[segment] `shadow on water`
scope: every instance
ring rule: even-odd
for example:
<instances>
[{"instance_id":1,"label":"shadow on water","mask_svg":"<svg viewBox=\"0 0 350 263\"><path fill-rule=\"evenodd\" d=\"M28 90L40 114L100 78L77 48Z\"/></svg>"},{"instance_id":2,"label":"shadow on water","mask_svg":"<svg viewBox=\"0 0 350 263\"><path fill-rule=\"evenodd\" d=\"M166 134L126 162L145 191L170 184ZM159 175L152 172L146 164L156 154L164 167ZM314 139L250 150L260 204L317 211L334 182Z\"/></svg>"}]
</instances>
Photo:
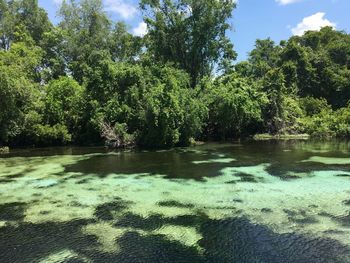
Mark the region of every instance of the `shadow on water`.
<instances>
[{"instance_id":1,"label":"shadow on water","mask_svg":"<svg viewBox=\"0 0 350 263\"><path fill-rule=\"evenodd\" d=\"M221 169L228 167L253 166L265 163L271 165L266 169L270 174L287 180L298 179L298 176L294 176L289 173L309 173L313 171L326 170L337 170L342 171L350 169L350 164L325 164L314 162L302 162L313 156L328 157L350 158L350 153L344 149L343 144L329 143L329 151L323 149L319 149L313 142L247 142L241 145L219 144L213 144L185 149L180 148L166 151L132 152L123 152L113 155L108 155L94 156L65 167L65 172L79 172L85 174L95 174L102 177L112 174L132 174L143 173L164 175L169 178L184 178L200 180L204 177L213 177L221 174ZM243 182L246 179L255 182L254 178L241 177ZM219 162L227 158L235 159L227 162Z\"/></svg>"},{"instance_id":2,"label":"shadow on water","mask_svg":"<svg viewBox=\"0 0 350 263\"><path fill-rule=\"evenodd\" d=\"M130 213L116 222L116 226L130 227L135 229L127 232L115 240L115 244L120 248L114 253L104 252L98 249L98 242L96 236L83 234L82 227L95 222L94 220L76 220L64 223L56 223L52 222L40 224L21 223L17 226L7 226L0 228L0 254L2 263L13 262L36 262L60 251L67 250L74 252L75 257L67 258L65 262L83 262L87 259L91 262L147 263L168 262L182 262L186 263L207 262L228 262L253 263L257 262L276 263L284 262L313 263L343 263L350 262L350 248L345 246L334 240L309 237L295 234L279 234L275 233L265 226L254 224L245 218L234 218L219 220L210 219L204 215L191 215L172 218L165 218L155 214L152 218L144 218ZM136 229L151 230L158 228L164 225L176 225L195 228L202 236L198 243L199 249L195 246L186 246L178 241L170 240L164 235L149 232L149 234L140 234Z\"/></svg>"},{"instance_id":3,"label":"shadow on water","mask_svg":"<svg viewBox=\"0 0 350 263\"><path fill-rule=\"evenodd\" d=\"M122 153L115 155L94 156L86 160L82 160L75 164L66 166L65 172L78 172L86 174L96 174L99 176L104 177L111 174L132 174L143 173L164 175L170 178L185 178L200 179L204 177L209 177L218 176L221 169L227 166L227 163L210 163L194 164L193 161L204 161L218 157L209 153L185 153L174 150L162 152L142 152Z\"/></svg>"},{"instance_id":4,"label":"shadow on water","mask_svg":"<svg viewBox=\"0 0 350 263\"><path fill-rule=\"evenodd\" d=\"M276 234L263 225L255 225L245 218L234 218L236 219L211 220L203 224L201 228L203 234L203 238L200 242L201 247L205 248L205 257L207 262L261 262L278 263L282 262L286 263L291 262L305 263L322 262L350 262L350 248L343 245L338 242L331 239L312 238L296 234Z\"/></svg>"},{"instance_id":5,"label":"shadow on water","mask_svg":"<svg viewBox=\"0 0 350 263\"><path fill-rule=\"evenodd\" d=\"M10 203L0 204L0 222L1 220L6 221L14 221L23 220L25 216L25 212L27 204L22 202L13 202L15 203Z\"/></svg>"},{"instance_id":6,"label":"shadow on water","mask_svg":"<svg viewBox=\"0 0 350 263\"><path fill-rule=\"evenodd\" d=\"M121 212L127 208L130 203L119 198L116 198L114 201L110 202L104 203L100 205L95 209L94 216L101 220L108 221L113 220L114 218L114 213L116 213Z\"/></svg>"},{"instance_id":7,"label":"shadow on water","mask_svg":"<svg viewBox=\"0 0 350 263\"><path fill-rule=\"evenodd\" d=\"M0 228L0 257L2 263L13 262L39 262L39 260L48 256L66 249L70 249L82 255L93 253L92 249L98 245L98 244L94 236L83 235L80 230L82 226L92 222L91 220L77 220L69 222L61 223L51 222L39 224L25 223L19 223L19 225L10 225Z\"/></svg>"}]
</instances>

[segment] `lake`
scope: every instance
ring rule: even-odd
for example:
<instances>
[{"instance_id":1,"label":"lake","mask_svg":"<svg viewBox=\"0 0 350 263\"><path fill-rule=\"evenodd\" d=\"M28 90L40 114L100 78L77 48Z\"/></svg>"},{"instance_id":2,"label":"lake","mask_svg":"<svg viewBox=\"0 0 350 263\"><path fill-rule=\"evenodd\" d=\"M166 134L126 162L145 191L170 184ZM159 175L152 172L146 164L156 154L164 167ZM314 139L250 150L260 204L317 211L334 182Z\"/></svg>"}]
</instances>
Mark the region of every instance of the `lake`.
<instances>
[{"instance_id":1,"label":"lake","mask_svg":"<svg viewBox=\"0 0 350 263\"><path fill-rule=\"evenodd\" d=\"M102 148L61 148L18 150L0 157L0 262L138 262L142 263L171 262L269 262L350 262L350 142L338 142L286 141L282 142L252 142L229 144L205 144L201 146L160 151L141 151L109 152Z\"/></svg>"}]
</instances>

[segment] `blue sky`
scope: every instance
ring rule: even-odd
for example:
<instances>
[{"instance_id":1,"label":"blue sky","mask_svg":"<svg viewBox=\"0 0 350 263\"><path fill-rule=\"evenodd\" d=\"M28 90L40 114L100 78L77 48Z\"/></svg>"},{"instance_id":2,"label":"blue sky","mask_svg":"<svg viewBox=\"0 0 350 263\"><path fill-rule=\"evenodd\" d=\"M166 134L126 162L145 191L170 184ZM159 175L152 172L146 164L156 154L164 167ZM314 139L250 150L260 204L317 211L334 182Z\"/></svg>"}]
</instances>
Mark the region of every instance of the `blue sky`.
<instances>
[{"instance_id":1,"label":"blue sky","mask_svg":"<svg viewBox=\"0 0 350 263\"><path fill-rule=\"evenodd\" d=\"M228 33L232 40L239 55L238 60L245 60L248 52L254 47L254 43L257 38L265 38L269 37L277 42L283 39L287 39L293 35L301 35L306 29L316 30L323 26L328 25L335 27L337 29L344 30L350 34L350 0L239 0L237 6L233 13L232 30ZM130 32L139 35L144 34L146 28L142 20L141 14L138 10L138 0L103 0L105 5L105 9L113 20L124 20L130 27ZM54 23L58 21L56 15L58 4L61 0L39 0L39 4L46 9L50 18Z\"/></svg>"}]
</instances>

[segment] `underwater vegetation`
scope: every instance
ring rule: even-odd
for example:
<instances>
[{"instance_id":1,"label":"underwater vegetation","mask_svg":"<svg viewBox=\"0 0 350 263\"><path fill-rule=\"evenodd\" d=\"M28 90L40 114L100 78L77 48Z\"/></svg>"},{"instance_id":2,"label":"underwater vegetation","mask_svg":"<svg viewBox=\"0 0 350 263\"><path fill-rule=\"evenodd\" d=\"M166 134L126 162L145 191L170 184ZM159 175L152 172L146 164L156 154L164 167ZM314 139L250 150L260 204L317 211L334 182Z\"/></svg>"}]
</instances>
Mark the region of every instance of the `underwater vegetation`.
<instances>
[{"instance_id":1,"label":"underwater vegetation","mask_svg":"<svg viewBox=\"0 0 350 263\"><path fill-rule=\"evenodd\" d=\"M165 151L105 153L98 150L74 154L34 154L20 152L0 158L0 257L2 262L194 262L328 262L350 262L350 168L350 154L341 147L334 146L327 150L318 151L317 145L310 142L290 143L259 142L239 145L207 144L191 148L182 148Z\"/></svg>"}]
</instances>

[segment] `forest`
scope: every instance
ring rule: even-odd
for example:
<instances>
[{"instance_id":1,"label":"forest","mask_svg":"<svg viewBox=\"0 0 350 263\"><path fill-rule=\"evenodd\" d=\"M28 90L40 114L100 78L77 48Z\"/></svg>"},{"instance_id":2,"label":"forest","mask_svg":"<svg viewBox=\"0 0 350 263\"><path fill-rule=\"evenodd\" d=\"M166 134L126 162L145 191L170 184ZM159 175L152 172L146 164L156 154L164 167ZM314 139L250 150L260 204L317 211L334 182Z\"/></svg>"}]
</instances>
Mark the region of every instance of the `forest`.
<instances>
[{"instance_id":1,"label":"forest","mask_svg":"<svg viewBox=\"0 0 350 263\"><path fill-rule=\"evenodd\" d=\"M105 143L114 147L138 146L152 148L165 148L190 145L196 141L220 141L251 137L257 134L284 135L308 134L318 138L350 138L350 34L327 27L276 43L270 39L258 39L245 61L236 62L237 55L227 33L232 28L231 21L236 5L234 0L140 0L140 7L148 30L145 36L136 36L129 32L129 26L122 22L114 22L105 11L101 0L63 1L58 14L60 23L53 24L36 0L0 0L0 146L32 146L99 145Z\"/></svg>"}]
</instances>

